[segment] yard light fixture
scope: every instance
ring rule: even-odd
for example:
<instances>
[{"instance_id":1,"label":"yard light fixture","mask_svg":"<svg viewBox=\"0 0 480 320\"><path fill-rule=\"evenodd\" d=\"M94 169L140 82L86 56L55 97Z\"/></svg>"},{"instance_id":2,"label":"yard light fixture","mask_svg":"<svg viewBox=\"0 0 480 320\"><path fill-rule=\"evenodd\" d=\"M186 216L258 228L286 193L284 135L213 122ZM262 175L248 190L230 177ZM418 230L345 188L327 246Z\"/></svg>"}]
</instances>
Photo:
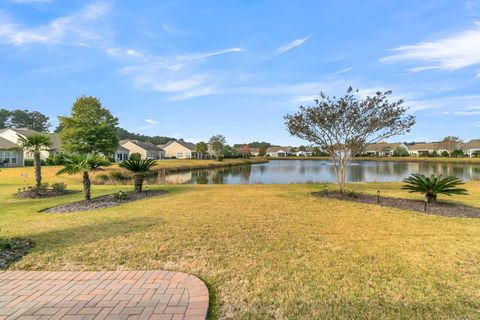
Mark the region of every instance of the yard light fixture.
<instances>
[{"instance_id":1,"label":"yard light fixture","mask_svg":"<svg viewBox=\"0 0 480 320\"><path fill-rule=\"evenodd\" d=\"M327 184L324 184L324 192L327 196L328 194L328 188Z\"/></svg>"},{"instance_id":2,"label":"yard light fixture","mask_svg":"<svg viewBox=\"0 0 480 320\"><path fill-rule=\"evenodd\" d=\"M146 185L145 188L145 196L148 196L148 185Z\"/></svg>"},{"instance_id":3,"label":"yard light fixture","mask_svg":"<svg viewBox=\"0 0 480 320\"><path fill-rule=\"evenodd\" d=\"M380 190L377 190L377 203L380 203Z\"/></svg>"},{"instance_id":4,"label":"yard light fixture","mask_svg":"<svg viewBox=\"0 0 480 320\"><path fill-rule=\"evenodd\" d=\"M424 212L428 211L427 210L428 197L426 196L425 195L424 202Z\"/></svg>"}]
</instances>

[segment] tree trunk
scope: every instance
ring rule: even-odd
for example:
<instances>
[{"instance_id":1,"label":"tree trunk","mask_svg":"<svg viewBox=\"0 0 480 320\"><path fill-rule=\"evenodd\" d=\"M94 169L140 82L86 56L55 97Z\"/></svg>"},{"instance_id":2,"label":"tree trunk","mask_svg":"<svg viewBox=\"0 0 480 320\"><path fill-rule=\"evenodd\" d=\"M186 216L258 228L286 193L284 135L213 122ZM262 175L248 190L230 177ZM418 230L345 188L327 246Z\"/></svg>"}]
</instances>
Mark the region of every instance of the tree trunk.
<instances>
[{"instance_id":1,"label":"tree trunk","mask_svg":"<svg viewBox=\"0 0 480 320\"><path fill-rule=\"evenodd\" d=\"M83 186L85 197L85 201L90 201L91 199L91 184L88 172L84 172L83 175Z\"/></svg>"},{"instance_id":2,"label":"tree trunk","mask_svg":"<svg viewBox=\"0 0 480 320\"><path fill-rule=\"evenodd\" d=\"M34 158L35 174L36 186L39 187L41 186L41 179L42 181L41 172L41 163L40 152L35 152L34 154Z\"/></svg>"},{"instance_id":3,"label":"tree trunk","mask_svg":"<svg viewBox=\"0 0 480 320\"><path fill-rule=\"evenodd\" d=\"M136 174L134 180L134 189L136 193L138 193L142 192L143 184L144 177L143 174Z\"/></svg>"},{"instance_id":4,"label":"tree trunk","mask_svg":"<svg viewBox=\"0 0 480 320\"><path fill-rule=\"evenodd\" d=\"M432 203L436 202L437 196L434 194L427 193L426 195L427 201L428 203Z\"/></svg>"}]
</instances>

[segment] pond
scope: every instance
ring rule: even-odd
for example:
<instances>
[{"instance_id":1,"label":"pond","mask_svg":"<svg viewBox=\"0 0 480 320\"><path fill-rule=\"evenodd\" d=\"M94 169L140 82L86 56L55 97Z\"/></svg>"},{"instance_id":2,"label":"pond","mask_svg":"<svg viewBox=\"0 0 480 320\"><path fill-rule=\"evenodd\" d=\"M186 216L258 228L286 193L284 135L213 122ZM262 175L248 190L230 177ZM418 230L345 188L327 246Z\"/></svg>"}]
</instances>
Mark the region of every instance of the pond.
<instances>
[{"instance_id":1,"label":"pond","mask_svg":"<svg viewBox=\"0 0 480 320\"><path fill-rule=\"evenodd\" d=\"M237 166L222 168L195 170L171 174L164 176L159 176L149 179L151 184L260 184L324 183L337 182L332 164L329 160L273 160L267 163ZM422 162L366 161L354 161L347 176L348 182L391 182L400 181L412 173L420 172L427 175L434 174L452 175L464 180L476 180L480 175L480 165L473 164Z\"/></svg>"}]
</instances>

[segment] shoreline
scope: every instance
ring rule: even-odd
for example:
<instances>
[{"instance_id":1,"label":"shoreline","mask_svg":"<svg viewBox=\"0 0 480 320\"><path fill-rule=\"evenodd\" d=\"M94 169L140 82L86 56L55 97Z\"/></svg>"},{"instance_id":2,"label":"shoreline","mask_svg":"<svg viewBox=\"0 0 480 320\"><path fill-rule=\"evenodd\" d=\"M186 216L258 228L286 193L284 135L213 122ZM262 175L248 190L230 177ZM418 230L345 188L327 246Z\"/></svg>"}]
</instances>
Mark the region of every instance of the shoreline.
<instances>
[{"instance_id":1,"label":"shoreline","mask_svg":"<svg viewBox=\"0 0 480 320\"><path fill-rule=\"evenodd\" d=\"M205 161L205 164L185 165L186 166L172 165L171 167L167 166L163 167L159 167L158 164L162 164L162 162L158 163L153 169L152 172L162 174L168 174L181 172L186 171L198 170L207 169L212 169L245 165L249 165L261 163L268 163L270 159L265 158L261 158L239 159L225 159L222 161L218 161L212 162L212 160L197 160L200 161ZM189 161L188 159L184 161Z\"/></svg>"},{"instance_id":2,"label":"shoreline","mask_svg":"<svg viewBox=\"0 0 480 320\"><path fill-rule=\"evenodd\" d=\"M366 161L389 162L416 162L445 163L468 164L480 164L480 158L458 158L436 157L395 157L355 157L353 161ZM330 160L330 157L320 156L318 157L271 157L266 159L271 161L278 160Z\"/></svg>"}]
</instances>

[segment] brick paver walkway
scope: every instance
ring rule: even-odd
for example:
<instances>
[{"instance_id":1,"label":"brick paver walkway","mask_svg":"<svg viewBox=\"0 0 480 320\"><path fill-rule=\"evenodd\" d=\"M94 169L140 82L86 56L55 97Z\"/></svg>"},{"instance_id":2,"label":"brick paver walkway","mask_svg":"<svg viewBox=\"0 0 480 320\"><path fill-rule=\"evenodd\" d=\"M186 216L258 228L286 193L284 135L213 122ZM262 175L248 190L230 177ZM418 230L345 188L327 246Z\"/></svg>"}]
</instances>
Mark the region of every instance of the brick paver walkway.
<instances>
[{"instance_id":1,"label":"brick paver walkway","mask_svg":"<svg viewBox=\"0 0 480 320\"><path fill-rule=\"evenodd\" d=\"M55 319L85 320L90 319L166 319L170 320L179 319L204 320L207 315L209 301L207 288L203 282L194 276L185 273L164 271L122 271L100 272L78 272L6 271L0 273L0 319L36 320Z\"/></svg>"}]
</instances>

